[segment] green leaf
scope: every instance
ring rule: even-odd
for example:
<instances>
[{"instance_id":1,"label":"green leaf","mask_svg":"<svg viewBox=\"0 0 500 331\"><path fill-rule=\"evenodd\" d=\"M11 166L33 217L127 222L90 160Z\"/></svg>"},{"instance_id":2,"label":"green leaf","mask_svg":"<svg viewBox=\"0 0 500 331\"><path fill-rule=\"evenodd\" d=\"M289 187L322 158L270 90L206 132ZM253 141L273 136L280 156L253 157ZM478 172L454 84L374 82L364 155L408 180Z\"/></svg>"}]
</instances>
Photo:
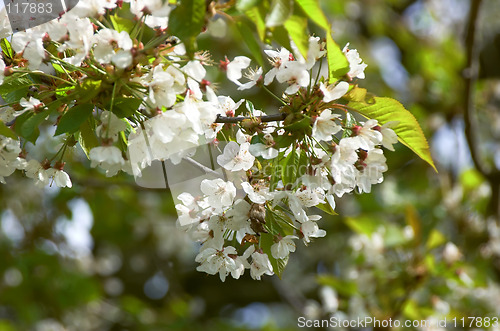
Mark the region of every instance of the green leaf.
<instances>
[{"instance_id":1,"label":"green leaf","mask_svg":"<svg viewBox=\"0 0 500 331\"><path fill-rule=\"evenodd\" d=\"M185 45L186 49L190 55L194 54L196 42L196 37L200 34L205 23L205 13L206 9L205 0L182 0L180 4L170 13L169 20L169 24L168 28L170 33L180 38Z\"/></svg>"},{"instance_id":2,"label":"green leaf","mask_svg":"<svg viewBox=\"0 0 500 331\"><path fill-rule=\"evenodd\" d=\"M308 48L309 42L309 34L307 28L307 17L297 15L293 15L288 18L284 25L290 36L296 45L303 57L307 59Z\"/></svg>"},{"instance_id":3,"label":"green leaf","mask_svg":"<svg viewBox=\"0 0 500 331\"><path fill-rule=\"evenodd\" d=\"M276 210L273 210L273 218L280 227L280 234L283 236L289 235L293 235L294 233L294 228L290 225L294 223L293 222L291 218L283 211L278 209L274 209Z\"/></svg>"},{"instance_id":4,"label":"green leaf","mask_svg":"<svg viewBox=\"0 0 500 331\"><path fill-rule=\"evenodd\" d=\"M29 87L33 85L33 81L25 74L13 74L15 75L8 76L0 86L0 94L5 100L5 96L10 93L16 92L20 90L27 91Z\"/></svg>"},{"instance_id":5,"label":"green leaf","mask_svg":"<svg viewBox=\"0 0 500 331\"><path fill-rule=\"evenodd\" d=\"M293 10L293 4L292 0L273 0L271 6L270 11L266 18L266 26L271 27L283 25L283 24L290 16Z\"/></svg>"},{"instance_id":6,"label":"green leaf","mask_svg":"<svg viewBox=\"0 0 500 331\"><path fill-rule=\"evenodd\" d=\"M71 108L60 118L58 126L55 133L55 136L65 133L72 133L76 132L92 113L94 108L93 104L81 104L83 105L78 105Z\"/></svg>"},{"instance_id":7,"label":"green leaf","mask_svg":"<svg viewBox=\"0 0 500 331\"><path fill-rule=\"evenodd\" d=\"M345 126L346 128L343 133L342 136L342 138L350 137L352 134L352 130L348 128L350 128L356 125L357 123L354 117L350 112L346 112Z\"/></svg>"},{"instance_id":8,"label":"green leaf","mask_svg":"<svg viewBox=\"0 0 500 331\"><path fill-rule=\"evenodd\" d=\"M142 100L136 98L130 97L115 97L113 107L113 112L117 117L122 118L128 117L135 113L141 104ZM108 105L108 109L111 107Z\"/></svg>"},{"instance_id":9,"label":"green leaf","mask_svg":"<svg viewBox=\"0 0 500 331\"><path fill-rule=\"evenodd\" d=\"M236 3L236 9L239 11L244 12L253 8L257 6L262 0L237 0Z\"/></svg>"},{"instance_id":10,"label":"green leaf","mask_svg":"<svg viewBox=\"0 0 500 331\"><path fill-rule=\"evenodd\" d=\"M356 85L345 95L344 94L343 98L348 100L349 101L353 101L362 102L366 100L367 96L367 90L363 88L361 88Z\"/></svg>"},{"instance_id":11,"label":"green leaf","mask_svg":"<svg viewBox=\"0 0 500 331\"><path fill-rule=\"evenodd\" d=\"M299 178L305 174L306 174L310 162L309 158L306 153L305 150L301 150L299 160L298 158L297 171L296 177Z\"/></svg>"},{"instance_id":12,"label":"green leaf","mask_svg":"<svg viewBox=\"0 0 500 331\"><path fill-rule=\"evenodd\" d=\"M314 22L326 32L327 48L327 57L329 69L329 83L335 82L336 80L349 72L349 64L345 56L340 48L333 39L331 35L331 28L327 18L322 10L318 0L295 0L308 16Z\"/></svg>"},{"instance_id":13,"label":"green leaf","mask_svg":"<svg viewBox=\"0 0 500 331\"><path fill-rule=\"evenodd\" d=\"M282 166L281 170L282 180L284 185L290 184L294 184L296 180L299 160L299 156L298 152L294 149L293 149L282 162Z\"/></svg>"},{"instance_id":14,"label":"green leaf","mask_svg":"<svg viewBox=\"0 0 500 331\"><path fill-rule=\"evenodd\" d=\"M292 134L285 133L284 135L278 136L275 139L276 144L275 147L278 148L285 148L290 146L296 139Z\"/></svg>"},{"instance_id":15,"label":"green leaf","mask_svg":"<svg viewBox=\"0 0 500 331\"><path fill-rule=\"evenodd\" d=\"M339 78L345 75L349 72L349 63L345 55L342 51L338 45L333 39L330 32L328 30L327 35L327 57L329 72L329 83L331 84L335 82Z\"/></svg>"},{"instance_id":16,"label":"green leaf","mask_svg":"<svg viewBox=\"0 0 500 331\"><path fill-rule=\"evenodd\" d=\"M12 130L8 127L1 121L0 122L0 135L14 139L16 139L17 141L18 138L14 132L13 130Z\"/></svg>"},{"instance_id":17,"label":"green leaf","mask_svg":"<svg viewBox=\"0 0 500 331\"><path fill-rule=\"evenodd\" d=\"M420 126L415 117L400 103L392 98L380 97L375 97L368 102L351 102L347 105L365 116L372 119L376 119L379 123L384 124L390 121L400 121L396 127L392 128L398 136L400 142L412 150L418 156L432 166L437 173L437 170L432 159L428 143Z\"/></svg>"},{"instance_id":18,"label":"green leaf","mask_svg":"<svg viewBox=\"0 0 500 331\"><path fill-rule=\"evenodd\" d=\"M87 79L83 81L83 83L75 88L75 93L77 93L78 97L78 102L82 104L83 104L90 101L96 97L100 92L101 91L102 81L100 80Z\"/></svg>"},{"instance_id":19,"label":"green leaf","mask_svg":"<svg viewBox=\"0 0 500 331\"><path fill-rule=\"evenodd\" d=\"M272 164L271 171L272 171L270 181L270 185L269 189L271 192L275 190L278 184L280 177L281 171L279 165L279 161L280 155L272 160Z\"/></svg>"},{"instance_id":20,"label":"green leaf","mask_svg":"<svg viewBox=\"0 0 500 331\"><path fill-rule=\"evenodd\" d=\"M29 117L21 126L21 134L23 137L27 137L31 136L40 125L49 115L51 111L51 109L46 109L41 112Z\"/></svg>"},{"instance_id":21,"label":"green leaf","mask_svg":"<svg viewBox=\"0 0 500 331\"><path fill-rule=\"evenodd\" d=\"M110 16L111 23L113 24L114 29L120 32L124 31L130 34L132 31L135 25L134 21L128 18L123 17L119 17L116 13L115 15Z\"/></svg>"},{"instance_id":22,"label":"green leaf","mask_svg":"<svg viewBox=\"0 0 500 331\"><path fill-rule=\"evenodd\" d=\"M54 69L58 72L62 74L65 74L71 72L73 72L77 69L71 68L66 68L57 63L53 62L55 63L51 63Z\"/></svg>"},{"instance_id":23,"label":"green leaf","mask_svg":"<svg viewBox=\"0 0 500 331\"><path fill-rule=\"evenodd\" d=\"M39 130L37 126L35 126L33 130L30 134L31 135L23 135L22 131L25 123L26 122L32 117L35 115L31 112L25 112L25 113L16 118L15 124L14 125L14 129L17 135L24 138L30 142L34 144L35 144L36 141L39 135ZM25 130L27 131L27 129L24 129Z\"/></svg>"},{"instance_id":24,"label":"green leaf","mask_svg":"<svg viewBox=\"0 0 500 331\"><path fill-rule=\"evenodd\" d=\"M288 258L284 259L275 259L272 255L271 251L271 247L274 243L274 235L270 234L261 234L260 244L263 252L267 254L273 268L274 273L281 279L282 274L288 262ZM268 217L267 214L270 214L269 210L266 214L266 223L273 223L272 217ZM275 226L279 226L276 223Z\"/></svg>"},{"instance_id":25,"label":"green leaf","mask_svg":"<svg viewBox=\"0 0 500 331\"><path fill-rule=\"evenodd\" d=\"M0 47L3 52L7 58L12 59L14 56L14 51L13 51L10 43L6 38L2 38L0 41Z\"/></svg>"},{"instance_id":26,"label":"green leaf","mask_svg":"<svg viewBox=\"0 0 500 331\"><path fill-rule=\"evenodd\" d=\"M324 13L321 8L318 0L294 0L303 10L309 17L310 19L326 31L330 31L330 25Z\"/></svg>"},{"instance_id":27,"label":"green leaf","mask_svg":"<svg viewBox=\"0 0 500 331\"><path fill-rule=\"evenodd\" d=\"M258 35L261 41L263 41L265 37L266 29L266 25L264 20L264 16L259 7L255 7L250 9L245 12L246 16L256 25Z\"/></svg>"},{"instance_id":28,"label":"green leaf","mask_svg":"<svg viewBox=\"0 0 500 331\"><path fill-rule=\"evenodd\" d=\"M257 61L260 66L263 66L264 61L262 56L261 47L257 41L254 36L253 28L251 28L246 20L240 20L235 23L240 33L243 40L244 40L252 54L253 58Z\"/></svg>"},{"instance_id":29,"label":"green leaf","mask_svg":"<svg viewBox=\"0 0 500 331\"><path fill-rule=\"evenodd\" d=\"M332 208L328 202L327 203L319 204L315 206L317 208L321 210L330 215L338 215Z\"/></svg>"},{"instance_id":30,"label":"green leaf","mask_svg":"<svg viewBox=\"0 0 500 331\"><path fill-rule=\"evenodd\" d=\"M245 100L245 106L248 111L253 115L255 111L255 109L254 105L251 101L247 100Z\"/></svg>"},{"instance_id":31,"label":"green leaf","mask_svg":"<svg viewBox=\"0 0 500 331\"><path fill-rule=\"evenodd\" d=\"M290 132L300 131L301 132L311 130L311 118L307 116L304 115L304 118L301 119L292 123L292 124L287 125L284 127L285 131Z\"/></svg>"},{"instance_id":32,"label":"green leaf","mask_svg":"<svg viewBox=\"0 0 500 331\"><path fill-rule=\"evenodd\" d=\"M284 47L289 50L292 49L288 32L284 26L278 26L272 29L272 34L273 40L277 42L283 47ZM271 43L271 41L268 42Z\"/></svg>"},{"instance_id":33,"label":"green leaf","mask_svg":"<svg viewBox=\"0 0 500 331\"><path fill-rule=\"evenodd\" d=\"M95 127L93 118L89 116L88 120L83 123L80 127L78 138L78 141L88 159L90 150L95 147L99 146L98 140L95 131Z\"/></svg>"}]
</instances>

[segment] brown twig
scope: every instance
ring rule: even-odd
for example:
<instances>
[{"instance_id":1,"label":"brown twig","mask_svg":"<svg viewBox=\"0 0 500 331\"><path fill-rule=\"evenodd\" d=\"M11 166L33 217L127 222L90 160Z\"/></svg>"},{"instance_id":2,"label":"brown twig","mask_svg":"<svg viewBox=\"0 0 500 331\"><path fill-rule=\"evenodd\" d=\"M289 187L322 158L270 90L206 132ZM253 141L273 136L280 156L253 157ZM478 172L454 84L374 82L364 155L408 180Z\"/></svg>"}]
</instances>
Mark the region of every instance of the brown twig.
<instances>
[{"instance_id":1,"label":"brown twig","mask_svg":"<svg viewBox=\"0 0 500 331\"><path fill-rule=\"evenodd\" d=\"M489 172L489 171L481 159L476 137L477 125L474 116L474 104L475 88L478 72L478 54L476 44L476 30L478 22L479 10L482 0L471 0L471 6L469 14L467 32L465 42L467 63L463 73L465 84L465 107L464 111L465 131L466 138L468 143L474 165L485 177Z\"/></svg>"},{"instance_id":2,"label":"brown twig","mask_svg":"<svg viewBox=\"0 0 500 331\"><path fill-rule=\"evenodd\" d=\"M466 67L464 71L465 93L465 106L464 113L465 135L470 151L472 160L475 167L487 180L491 186L492 192L487 212L488 216L495 216L500 217L500 171L489 166L482 160L479 148L480 144L476 135L477 129L477 125L474 112L475 108L475 88L479 70L478 51L476 36L476 31L479 20L479 14L482 0L471 0L470 10L468 19L467 32L465 41L466 53Z\"/></svg>"},{"instance_id":3,"label":"brown twig","mask_svg":"<svg viewBox=\"0 0 500 331\"><path fill-rule=\"evenodd\" d=\"M280 113L278 114L269 115L263 116L259 116L251 117L245 116L229 117L218 115L215 121L215 123L238 123L243 121L244 120L260 119L261 122L265 122L280 121L284 120L286 118L286 114L284 113Z\"/></svg>"}]
</instances>

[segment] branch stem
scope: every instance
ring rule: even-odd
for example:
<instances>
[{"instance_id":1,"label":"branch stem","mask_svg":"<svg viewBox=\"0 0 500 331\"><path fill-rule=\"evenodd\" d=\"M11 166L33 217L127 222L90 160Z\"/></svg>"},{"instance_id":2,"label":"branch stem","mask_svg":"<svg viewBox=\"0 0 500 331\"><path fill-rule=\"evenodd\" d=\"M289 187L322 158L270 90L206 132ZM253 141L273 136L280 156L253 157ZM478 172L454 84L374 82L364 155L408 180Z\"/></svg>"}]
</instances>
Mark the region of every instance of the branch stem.
<instances>
[{"instance_id":1,"label":"branch stem","mask_svg":"<svg viewBox=\"0 0 500 331\"><path fill-rule=\"evenodd\" d=\"M215 123L238 123L248 119L249 120L253 119L258 118L263 122L282 121L288 116L284 113L280 113L278 114L269 115L263 116L257 116L253 117L245 116L229 117L218 115L215 121Z\"/></svg>"}]
</instances>

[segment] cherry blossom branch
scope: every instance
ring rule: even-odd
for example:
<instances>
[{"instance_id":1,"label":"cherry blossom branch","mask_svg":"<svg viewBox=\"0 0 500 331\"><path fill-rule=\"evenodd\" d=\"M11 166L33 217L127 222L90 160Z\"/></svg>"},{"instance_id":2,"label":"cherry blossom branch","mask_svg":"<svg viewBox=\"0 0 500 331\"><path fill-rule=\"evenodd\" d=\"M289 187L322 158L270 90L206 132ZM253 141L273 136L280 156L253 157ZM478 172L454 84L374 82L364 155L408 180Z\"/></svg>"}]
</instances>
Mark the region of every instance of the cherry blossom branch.
<instances>
[{"instance_id":1,"label":"cherry blossom branch","mask_svg":"<svg viewBox=\"0 0 500 331\"><path fill-rule=\"evenodd\" d=\"M281 113L277 114L261 116L255 116L253 117L245 116L229 117L218 115L215 121L215 123L237 123L241 122L245 120L249 120L257 118L262 122L282 121L286 118L286 114L284 113Z\"/></svg>"}]
</instances>

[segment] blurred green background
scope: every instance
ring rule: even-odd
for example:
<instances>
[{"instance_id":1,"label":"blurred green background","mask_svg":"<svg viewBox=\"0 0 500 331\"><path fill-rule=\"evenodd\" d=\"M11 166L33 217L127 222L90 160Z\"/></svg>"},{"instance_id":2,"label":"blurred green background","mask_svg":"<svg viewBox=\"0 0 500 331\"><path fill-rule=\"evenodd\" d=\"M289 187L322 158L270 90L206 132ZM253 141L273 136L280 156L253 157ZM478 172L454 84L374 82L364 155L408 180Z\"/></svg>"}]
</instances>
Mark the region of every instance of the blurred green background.
<instances>
[{"instance_id":1,"label":"blurred green background","mask_svg":"<svg viewBox=\"0 0 500 331\"><path fill-rule=\"evenodd\" d=\"M253 282L248 273L238 280L228 278L224 284L216 277L197 272L194 260L198 247L175 227L176 212L168 190L149 190L137 186L132 178L124 175L109 179L89 165L77 151L73 156L77 162L66 168L74 183L73 189L35 188L30 180L19 175L10 177L0 190L0 331L15 330L57 331L70 330L297 330L299 316L315 319L373 317L380 319L452 319L472 316L486 318L500 317L500 232L499 213L500 159L500 8L498 1L483 1L479 9L475 44L466 41L470 11L481 2L474 0L364 0L323 0L322 4L333 26L335 40L343 47L347 42L359 51L368 68L360 85L373 93L398 99L416 116L428 138L439 174L399 143L395 152L387 152L389 169L382 184L376 186L371 194L347 195L337 200L339 216L324 216L320 224L328 234L306 247L300 243L280 281L276 276ZM240 55L251 55L241 35L222 17L216 16L199 40L199 47L210 51L215 61ZM241 93L223 79L223 75L214 67L210 76L217 85L220 94L252 99L257 108L272 112L279 105L267 95L252 90ZM473 122L468 137L473 137L479 165L473 162L465 130L471 120L465 115L469 97ZM468 48L479 65L478 75L468 69ZM46 140L36 147L41 150L56 150L57 142Z\"/></svg>"}]
</instances>

